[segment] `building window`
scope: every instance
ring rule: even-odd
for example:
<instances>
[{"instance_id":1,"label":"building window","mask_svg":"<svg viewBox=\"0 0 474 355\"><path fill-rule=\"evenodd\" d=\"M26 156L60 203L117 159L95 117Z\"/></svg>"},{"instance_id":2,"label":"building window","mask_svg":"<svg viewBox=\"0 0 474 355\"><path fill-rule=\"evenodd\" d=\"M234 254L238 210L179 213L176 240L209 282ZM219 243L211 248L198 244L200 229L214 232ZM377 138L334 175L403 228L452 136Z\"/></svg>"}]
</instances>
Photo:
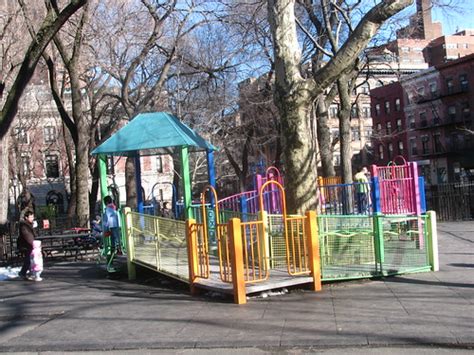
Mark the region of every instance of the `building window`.
<instances>
[{"instance_id":1,"label":"building window","mask_svg":"<svg viewBox=\"0 0 474 355\"><path fill-rule=\"evenodd\" d=\"M351 118L358 118L359 116L359 111L357 107L358 106L353 106L351 109Z\"/></svg>"},{"instance_id":2,"label":"building window","mask_svg":"<svg viewBox=\"0 0 474 355\"><path fill-rule=\"evenodd\" d=\"M390 103L389 101L385 101L385 112L386 114L390 114Z\"/></svg>"},{"instance_id":3,"label":"building window","mask_svg":"<svg viewBox=\"0 0 474 355\"><path fill-rule=\"evenodd\" d=\"M402 52L406 52L405 53L410 51L410 48L405 46L403 47L401 47Z\"/></svg>"},{"instance_id":4,"label":"building window","mask_svg":"<svg viewBox=\"0 0 474 355\"><path fill-rule=\"evenodd\" d=\"M382 160L384 159L384 152L383 145L379 145L378 149L379 153L379 159Z\"/></svg>"},{"instance_id":5,"label":"building window","mask_svg":"<svg viewBox=\"0 0 474 355\"><path fill-rule=\"evenodd\" d=\"M378 123L376 127L376 133L380 135L382 132L382 127L380 123Z\"/></svg>"},{"instance_id":6,"label":"building window","mask_svg":"<svg viewBox=\"0 0 474 355\"><path fill-rule=\"evenodd\" d=\"M408 118L409 123L409 127L413 129L414 127L415 129L415 119L413 115L409 115Z\"/></svg>"},{"instance_id":7,"label":"building window","mask_svg":"<svg viewBox=\"0 0 474 355\"><path fill-rule=\"evenodd\" d=\"M436 97L437 95L437 83L435 82L433 82L429 84L430 92L432 97Z\"/></svg>"},{"instance_id":8,"label":"building window","mask_svg":"<svg viewBox=\"0 0 474 355\"><path fill-rule=\"evenodd\" d=\"M380 104L376 104L375 107L375 116L379 116L380 114Z\"/></svg>"},{"instance_id":9,"label":"building window","mask_svg":"<svg viewBox=\"0 0 474 355\"><path fill-rule=\"evenodd\" d=\"M454 83L452 79L451 78L447 78L449 79L446 79L446 83L447 89L448 94L450 94L454 92Z\"/></svg>"},{"instance_id":10,"label":"building window","mask_svg":"<svg viewBox=\"0 0 474 355\"><path fill-rule=\"evenodd\" d=\"M467 75L463 74L464 75L460 75L459 78L460 83L461 91L468 91L469 87L469 83L468 80Z\"/></svg>"},{"instance_id":11,"label":"building window","mask_svg":"<svg viewBox=\"0 0 474 355\"><path fill-rule=\"evenodd\" d=\"M47 143L52 143L56 141L56 130L54 126L48 126L44 127L44 142Z\"/></svg>"},{"instance_id":12,"label":"building window","mask_svg":"<svg viewBox=\"0 0 474 355\"><path fill-rule=\"evenodd\" d=\"M359 141L360 139L360 132L358 127L354 127L351 129L352 137L352 141Z\"/></svg>"},{"instance_id":13,"label":"building window","mask_svg":"<svg viewBox=\"0 0 474 355\"><path fill-rule=\"evenodd\" d=\"M431 184L431 166L429 165L423 165L425 166L420 166L421 174L424 177L426 185L427 184Z\"/></svg>"},{"instance_id":14,"label":"building window","mask_svg":"<svg viewBox=\"0 0 474 355\"><path fill-rule=\"evenodd\" d=\"M422 154L424 154L425 155L430 153L429 148L429 137L427 136L422 136L421 140L422 142Z\"/></svg>"},{"instance_id":15,"label":"building window","mask_svg":"<svg viewBox=\"0 0 474 355\"><path fill-rule=\"evenodd\" d=\"M21 153L21 159L20 174L24 177L28 179L30 178L31 174L30 155L31 154L25 153Z\"/></svg>"},{"instance_id":16,"label":"building window","mask_svg":"<svg viewBox=\"0 0 474 355\"><path fill-rule=\"evenodd\" d=\"M403 155L404 153L404 146L402 141L398 141L398 151L400 155Z\"/></svg>"},{"instance_id":17,"label":"building window","mask_svg":"<svg viewBox=\"0 0 474 355\"><path fill-rule=\"evenodd\" d=\"M401 102L400 98L396 98L395 101L395 111L400 112L401 108Z\"/></svg>"},{"instance_id":18,"label":"building window","mask_svg":"<svg viewBox=\"0 0 474 355\"><path fill-rule=\"evenodd\" d=\"M49 178L58 178L59 176L59 164L58 157L59 156L50 154L45 156L46 177Z\"/></svg>"},{"instance_id":19,"label":"building window","mask_svg":"<svg viewBox=\"0 0 474 355\"><path fill-rule=\"evenodd\" d=\"M442 151L441 139L441 135L440 133L436 133L433 135L434 147L434 152L437 153L441 153Z\"/></svg>"},{"instance_id":20,"label":"building window","mask_svg":"<svg viewBox=\"0 0 474 355\"><path fill-rule=\"evenodd\" d=\"M470 106L469 102L464 102L460 105L462 105L462 114L464 118L469 118L470 116Z\"/></svg>"},{"instance_id":21,"label":"building window","mask_svg":"<svg viewBox=\"0 0 474 355\"><path fill-rule=\"evenodd\" d=\"M448 118L453 121L456 119L456 106L452 105L448 107Z\"/></svg>"},{"instance_id":22,"label":"building window","mask_svg":"<svg viewBox=\"0 0 474 355\"><path fill-rule=\"evenodd\" d=\"M433 120L433 124L435 124L435 125L440 123L440 119L437 108L433 107L431 110Z\"/></svg>"},{"instance_id":23,"label":"building window","mask_svg":"<svg viewBox=\"0 0 474 355\"><path fill-rule=\"evenodd\" d=\"M330 109L330 118L337 118L338 110L337 106L331 106Z\"/></svg>"},{"instance_id":24,"label":"building window","mask_svg":"<svg viewBox=\"0 0 474 355\"><path fill-rule=\"evenodd\" d=\"M365 118L369 118L370 116L370 107L368 106L364 106L362 110L363 110L363 117Z\"/></svg>"},{"instance_id":25,"label":"building window","mask_svg":"<svg viewBox=\"0 0 474 355\"><path fill-rule=\"evenodd\" d=\"M162 156L157 156L156 159L156 171L159 173L163 173L163 161Z\"/></svg>"},{"instance_id":26,"label":"building window","mask_svg":"<svg viewBox=\"0 0 474 355\"><path fill-rule=\"evenodd\" d=\"M418 154L417 149L417 145L416 138L411 138L410 141L410 150L412 155L416 155Z\"/></svg>"},{"instance_id":27,"label":"building window","mask_svg":"<svg viewBox=\"0 0 474 355\"><path fill-rule=\"evenodd\" d=\"M401 119L397 119L396 124L398 133L399 132L401 132L403 128L402 127L402 121Z\"/></svg>"},{"instance_id":28,"label":"building window","mask_svg":"<svg viewBox=\"0 0 474 355\"><path fill-rule=\"evenodd\" d=\"M390 160L393 159L393 145L394 144L390 143L388 145L388 157Z\"/></svg>"},{"instance_id":29,"label":"building window","mask_svg":"<svg viewBox=\"0 0 474 355\"><path fill-rule=\"evenodd\" d=\"M447 183L447 172L445 167L442 167L437 169L437 177L438 183Z\"/></svg>"},{"instance_id":30,"label":"building window","mask_svg":"<svg viewBox=\"0 0 474 355\"><path fill-rule=\"evenodd\" d=\"M15 127L14 132L14 136L15 136L18 143L23 144L27 144L29 143L28 134L27 130L23 127Z\"/></svg>"},{"instance_id":31,"label":"building window","mask_svg":"<svg viewBox=\"0 0 474 355\"><path fill-rule=\"evenodd\" d=\"M372 128L368 127L365 130L365 132L366 136L365 134L366 139L370 140L370 139L372 135Z\"/></svg>"},{"instance_id":32,"label":"building window","mask_svg":"<svg viewBox=\"0 0 474 355\"><path fill-rule=\"evenodd\" d=\"M422 127L426 127L427 125L427 117L426 112L421 112L420 115L420 126Z\"/></svg>"},{"instance_id":33,"label":"building window","mask_svg":"<svg viewBox=\"0 0 474 355\"><path fill-rule=\"evenodd\" d=\"M391 134L392 130L391 122L387 122L386 125L386 134L389 135Z\"/></svg>"},{"instance_id":34,"label":"building window","mask_svg":"<svg viewBox=\"0 0 474 355\"><path fill-rule=\"evenodd\" d=\"M361 87L361 93L365 94L369 94L370 88L368 83L364 83Z\"/></svg>"},{"instance_id":35,"label":"building window","mask_svg":"<svg viewBox=\"0 0 474 355\"><path fill-rule=\"evenodd\" d=\"M455 49L457 48L457 44L453 43L447 43L446 46L447 49Z\"/></svg>"}]
</instances>

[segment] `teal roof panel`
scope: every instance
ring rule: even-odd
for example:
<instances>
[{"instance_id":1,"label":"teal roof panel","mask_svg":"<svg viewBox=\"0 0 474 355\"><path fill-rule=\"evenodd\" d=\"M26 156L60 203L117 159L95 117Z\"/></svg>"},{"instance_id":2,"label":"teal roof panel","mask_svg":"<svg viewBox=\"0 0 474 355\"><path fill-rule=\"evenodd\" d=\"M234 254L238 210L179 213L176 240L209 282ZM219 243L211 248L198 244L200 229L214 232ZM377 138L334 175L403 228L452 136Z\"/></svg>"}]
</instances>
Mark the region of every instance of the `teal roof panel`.
<instances>
[{"instance_id":1,"label":"teal roof panel","mask_svg":"<svg viewBox=\"0 0 474 355\"><path fill-rule=\"evenodd\" d=\"M187 146L191 151L210 150L218 150L199 135L183 123L175 116L171 114L163 112L156 112L152 113L142 113L138 115L104 142L92 151L93 155L101 154L110 155L131 155L140 150L140 155L147 155L165 153L170 153L169 148Z\"/></svg>"}]
</instances>

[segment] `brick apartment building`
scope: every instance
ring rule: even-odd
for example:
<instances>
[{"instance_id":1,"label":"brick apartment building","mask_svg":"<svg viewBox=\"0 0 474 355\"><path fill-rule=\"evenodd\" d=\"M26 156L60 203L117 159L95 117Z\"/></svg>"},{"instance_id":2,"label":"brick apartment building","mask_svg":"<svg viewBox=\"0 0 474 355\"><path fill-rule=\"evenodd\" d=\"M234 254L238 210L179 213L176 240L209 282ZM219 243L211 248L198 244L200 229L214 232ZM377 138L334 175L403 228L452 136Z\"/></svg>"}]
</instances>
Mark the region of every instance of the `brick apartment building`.
<instances>
[{"instance_id":1,"label":"brick apartment building","mask_svg":"<svg viewBox=\"0 0 474 355\"><path fill-rule=\"evenodd\" d=\"M417 162L427 184L435 184L471 180L474 176L474 157L472 153L474 146L473 117L470 109L474 104L474 53L454 61L442 64L404 78L400 82L372 90L372 109L374 116L374 126L377 133L372 140L376 153L376 163L383 165L388 163L395 153ZM401 109L387 112L386 105L390 105L400 97ZM394 123L398 130L389 134ZM397 123L401 119L400 130ZM403 147L403 152L396 147Z\"/></svg>"},{"instance_id":2,"label":"brick apartment building","mask_svg":"<svg viewBox=\"0 0 474 355\"><path fill-rule=\"evenodd\" d=\"M404 110L403 90L400 82L396 82L371 90L372 115L373 123L372 147L373 151L373 163L377 165L384 165L393 160L395 156L399 155L408 160L407 139L407 129Z\"/></svg>"}]
</instances>

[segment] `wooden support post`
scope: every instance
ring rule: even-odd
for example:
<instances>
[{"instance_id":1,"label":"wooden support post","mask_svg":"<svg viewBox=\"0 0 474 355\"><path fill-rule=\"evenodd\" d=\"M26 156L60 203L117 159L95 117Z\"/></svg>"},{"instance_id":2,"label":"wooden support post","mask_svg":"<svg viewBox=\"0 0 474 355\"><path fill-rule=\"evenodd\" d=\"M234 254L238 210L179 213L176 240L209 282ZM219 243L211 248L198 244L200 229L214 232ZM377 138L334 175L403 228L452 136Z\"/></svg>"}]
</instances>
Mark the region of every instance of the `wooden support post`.
<instances>
[{"instance_id":1,"label":"wooden support post","mask_svg":"<svg viewBox=\"0 0 474 355\"><path fill-rule=\"evenodd\" d=\"M241 231L241 223L240 219L236 218L232 218L228 223L228 229L230 237L230 247L232 275L233 288L234 296L234 302L237 304L246 304L246 295L244 275L243 253L243 249Z\"/></svg>"},{"instance_id":2,"label":"wooden support post","mask_svg":"<svg viewBox=\"0 0 474 355\"><path fill-rule=\"evenodd\" d=\"M432 211L428 211L427 214L428 218L427 223L428 233L429 262L431 266L431 271L439 271L439 261L438 246L437 229L436 212Z\"/></svg>"},{"instance_id":3,"label":"wooden support post","mask_svg":"<svg viewBox=\"0 0 474 355\"><path fill-rule=\"evenodd\" d=\"M136 268L133 260L135 256L134 243L132 232L132 226L133 228L132 221L131 210L128 206L123 209L125 225L122 227L125 229L126 237L127 259L127 265L128 279L133 281L136 277Z\"/></svg>"},{"instance_id":4,"label":"wooden support post","mask_svg":"<svg viewBox=\"0 0 474 355\"><path fill-rule=\"evenodd\" d=\"M198 259L198 251L197 244L198 246L197 233L197 229L196 220L192 219L187 219L186 222L187 247L188 257L188 265L189 275L190 291L192 295L196 295L198 293L195 284L199 270Z\"/></svg>"},{"instance_id":5,"label":"wooden support post","mask_svg":"<svg viewBox=\"0 0 474 355\"><path fill-rule=\"evenodd\" d=\"M317 221L317 216L315 211L307 211L306 214L306 221L305 219L306 227L307 239L309 263L311 274L313 277L313 283L312 287L314 291L319 291L322 289L321 282L321 264L319 246L319 237Z\"/></svg>"}]
</instances>

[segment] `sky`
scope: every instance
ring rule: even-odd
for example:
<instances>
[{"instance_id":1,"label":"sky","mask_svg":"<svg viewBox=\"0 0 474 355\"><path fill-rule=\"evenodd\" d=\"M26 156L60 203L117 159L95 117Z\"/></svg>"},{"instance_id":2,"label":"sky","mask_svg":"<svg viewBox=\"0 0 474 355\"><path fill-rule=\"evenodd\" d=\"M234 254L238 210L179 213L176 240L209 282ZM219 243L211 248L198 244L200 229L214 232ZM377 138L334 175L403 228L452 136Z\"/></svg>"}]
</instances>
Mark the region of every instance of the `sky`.
<instances>
[{"instance_id":1,"label":"sky","mask_svg":"<svg viewBox=\"0 0 474 355\"><path fill-rule=\"evenodd\" d=\"M462 30L468 28L474 29L474 0L456 0L456 5L455 9L439 8L434 8L432 14L433 21L440 21L443 25L443 34L450 35L456 32L456 29Z\"/></svg>"}]
</instances>

